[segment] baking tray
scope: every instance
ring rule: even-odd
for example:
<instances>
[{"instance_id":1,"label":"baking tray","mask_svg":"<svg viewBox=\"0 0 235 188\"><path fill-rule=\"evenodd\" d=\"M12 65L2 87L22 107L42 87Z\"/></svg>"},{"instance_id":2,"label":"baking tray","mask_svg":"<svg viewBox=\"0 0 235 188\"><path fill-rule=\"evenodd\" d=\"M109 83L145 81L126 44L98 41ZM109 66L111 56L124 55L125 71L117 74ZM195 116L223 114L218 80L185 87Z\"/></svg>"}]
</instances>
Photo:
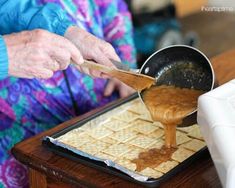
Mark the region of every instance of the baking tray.
<instances>
[{"instance_id":1,"label":"baking tray","mask_svg":"<svg viewBox=\"0 0 235 188\"><path fill-rule=\"evenodd\" d=\"M204 147L182 162L165 174L163 175L159 178L151 178L144 182L136 180L123 172L116 169L108 166L103 162L90 159L77 154L65 148L58 146L51 142L49 138L48 137L44 137L42 141L43 146L47 147L48 149L57 154L75 161L79 162L83 164L114 175L122 178L129 181L148 187L158 187L161 182L165 181L178 173L188 166L194 161L204 156L209 154L207 147ZM137 98L139 96L135 94L127 98L121 100L94 114L88 117L83 119L72 125L66 128L51 135L46 135L55 139L56 138L61 136L70 131L83 125L93 119L111 110L120 106Z\"/></svg>"}]
</instances>

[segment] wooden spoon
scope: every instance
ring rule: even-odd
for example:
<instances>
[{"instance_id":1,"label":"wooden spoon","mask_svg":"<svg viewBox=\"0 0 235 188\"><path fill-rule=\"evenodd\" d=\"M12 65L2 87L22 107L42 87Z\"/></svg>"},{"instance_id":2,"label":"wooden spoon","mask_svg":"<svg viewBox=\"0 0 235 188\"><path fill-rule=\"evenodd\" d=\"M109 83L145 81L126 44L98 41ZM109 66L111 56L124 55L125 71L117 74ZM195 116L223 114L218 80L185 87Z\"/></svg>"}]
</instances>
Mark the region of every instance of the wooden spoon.
<instances>
[{"instance_id":1,"label":"wooden spoon","mask_svg":"<svg viewBox=\"0 0 235 188\"><path fill-rule=\"evenodd\" d=\"M100 71L118 79L129 86L138 91L148 88L152 85L154 84L155 80L154 78L143 74L136 73L129 71L121 70L116 68L110 67L108 67L104 65L96 63L91 61L85 60L83 64L81 64L81 66Z\"/></svg>"}]
</instances>

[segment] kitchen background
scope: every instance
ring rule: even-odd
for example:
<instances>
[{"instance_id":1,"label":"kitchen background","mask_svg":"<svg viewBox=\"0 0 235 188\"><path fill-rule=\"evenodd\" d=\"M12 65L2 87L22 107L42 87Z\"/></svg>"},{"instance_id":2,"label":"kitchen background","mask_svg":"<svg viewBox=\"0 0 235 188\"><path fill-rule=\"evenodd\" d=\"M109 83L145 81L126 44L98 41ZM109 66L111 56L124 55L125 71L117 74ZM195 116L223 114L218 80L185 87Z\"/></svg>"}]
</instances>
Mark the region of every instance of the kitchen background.
<instances>
[{"instance_id":1,"label":"kitchen background","mask_svg":"<svg viewBox=\"0 0 235 188\"><path fill-rule=\"evenodd\" d=\"M135 28L134 36L138 54L138 61L140 66L146 59L151 54L158 49L173 44L185 44L193 46L200 49L203 52L209 57L212 57L230 49L235 48L235 0L199 0L195 1L189 0L159 0L155 1L149 0L126 0L133 15L134 26Z\"/></svg>"}]
</instances>

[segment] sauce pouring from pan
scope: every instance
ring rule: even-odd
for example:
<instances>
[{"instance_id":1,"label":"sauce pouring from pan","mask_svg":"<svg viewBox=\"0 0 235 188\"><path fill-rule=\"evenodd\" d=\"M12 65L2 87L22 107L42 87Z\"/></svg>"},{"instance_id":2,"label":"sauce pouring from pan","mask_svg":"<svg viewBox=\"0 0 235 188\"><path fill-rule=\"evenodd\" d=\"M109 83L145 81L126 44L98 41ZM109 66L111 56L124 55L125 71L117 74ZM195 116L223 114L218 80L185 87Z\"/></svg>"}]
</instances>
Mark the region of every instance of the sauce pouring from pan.
<instances>
[{"instance_id":1,"label":"sauce pouring from pan","mask_svg":"<svg viewBox=\"0 0 235 188\"><path fill-rule=\"evenodd\" d=\"M139 71L143 74L154 77L156 80L156 84L147 89L140 91L139 95L149 111L154 121L159 121L164 125L165 135L165 146L169 148L177 146L176 139L176 127L180 125L187 126L194 124L196 121L197 99L202 94L214 88L214 72L209 60L203 53L196 49L185 45L175 45L160 50L156 52L151 56L146 61Z\"/></svg>"},{"instance_id":2,"label":"sauce pouring from pan","mask_svg":"<svg viewBox=\"0 0 235 188\"><path fill-rule=\"evenodd\" d=\"M142 89L137 89L140 97L150 112L153 120L161 122L164 126L165 134L165 146L169 148L177 146L176 139L176 127L180 125L187 126L194 124L196 121L197 99L202 94L214 88L214 72L210 62L204 54L198 50L189 46L181 45L174 45L160 50L156 52L148 58L139 71L140 75L145 75L153 78L150 83L146 84L144 80L138 81L134 79L135 87L133 88L140 88ZM137 72L137 70L133 71L128 66L112 60L113 64L120 70L127 72ZM129 78L127 82L131 82ZM143 88L140 84L144 84Z\"/></svg>"}]
</instances>

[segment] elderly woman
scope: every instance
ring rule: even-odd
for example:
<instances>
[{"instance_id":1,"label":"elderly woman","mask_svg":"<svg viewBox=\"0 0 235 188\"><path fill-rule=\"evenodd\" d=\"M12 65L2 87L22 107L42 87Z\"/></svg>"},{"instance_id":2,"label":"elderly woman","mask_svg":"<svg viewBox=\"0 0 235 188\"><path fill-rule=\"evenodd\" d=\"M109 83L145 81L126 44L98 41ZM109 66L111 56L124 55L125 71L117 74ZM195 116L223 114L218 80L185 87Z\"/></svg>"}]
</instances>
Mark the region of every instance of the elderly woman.
<instances>
[{"instance_id":1,"label":"elderly woman","mask_svg":"<svg viewBox=\"0 0 235 188\"><path fill-rule=\"evenodd\" d=\"M107 76L100 73L84 69L80 65L84 58L93 60L99 63L113 66L109 60L112 59L120 60L132 67L135 67L135 52L132 39L132 27L130 19L130 15L123 0L95 0L87 1L81 0L59 1L47 0L54 3L47 4L47 1L39 0L36 5L33 0L0 0L0 32L3 36L0 40L0 116L1 123L0 128L0 187L28 187L28 182L27 169L13 158L10 153L11 147L16 143L24 139L50 128L75 116L86 112L92 109L105 104L115 99L119 96L123 97L128 95L133 91L122 83L114 79L106 80ZM66 18L65 13L59 8L61 7L66 11L69 19ZM105 40L112 44L116 51L107 43L102 40ZM76 66L69 64L71 58ZM34 30L40 28L50 31ZM20 32L21 33L10 34L14 32ZM21 32L23 30L33 30ZM96 78L89 77L88 74ZM1 63L5 61L8 63Z\"/></svg>"}]
</instances>

